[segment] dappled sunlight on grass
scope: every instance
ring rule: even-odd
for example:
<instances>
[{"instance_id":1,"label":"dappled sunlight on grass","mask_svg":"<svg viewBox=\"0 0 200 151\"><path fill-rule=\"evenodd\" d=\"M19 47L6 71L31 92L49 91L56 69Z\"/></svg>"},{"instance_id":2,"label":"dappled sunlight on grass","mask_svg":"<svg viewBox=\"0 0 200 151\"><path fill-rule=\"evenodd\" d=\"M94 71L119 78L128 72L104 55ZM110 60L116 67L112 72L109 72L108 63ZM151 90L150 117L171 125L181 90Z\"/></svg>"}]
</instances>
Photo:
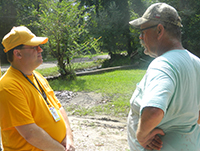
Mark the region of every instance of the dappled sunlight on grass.
<instances>
[{"instance_id":1,"label":"dappled sunlight on grass","mask_svg":"<svg viewBox=\"0 0 200 151\"><path fill-rule=\"evenodd\" d=\"M56 80L50 81L50 84L54 90L61 90L80 91L91 91L105 93L112 94L110 95L117 94L125 94L125 95L129 92L133 92L137 83L141 80L146 71L144 70L116 70L118 71L107 72L102 74L92 75L83 76L77 77L77 79L72 81L62 80Z\"/></svg>"},{"instance_id":2,"label":"dappled sunlight on grass","mask_svg":"<svg viewBox=\"0 0 200 151\"><path fill-rule=\"evenodd\" d=\"M76 108L76 114L81 115L90 114L94 114L96 111L100 114L108 114L117 115L121 114L122 116L127 115L130 108L130 106L129 101L135 89L137 83L141 80L144 75L146 71L147 70L136 70L132 69L130 70L118 70L110 72L106 72L101 74L82 76L78 76L76 80L71 81L63 80L57 80L49 81L49 82L51 86L54 90L57 90L80 91L102 93L102 94L107 96L110 98L110 102L106 104L100 106L96 106L90 109L86 110L80 107L81 108Z\"/></svg>"}]
</instances>

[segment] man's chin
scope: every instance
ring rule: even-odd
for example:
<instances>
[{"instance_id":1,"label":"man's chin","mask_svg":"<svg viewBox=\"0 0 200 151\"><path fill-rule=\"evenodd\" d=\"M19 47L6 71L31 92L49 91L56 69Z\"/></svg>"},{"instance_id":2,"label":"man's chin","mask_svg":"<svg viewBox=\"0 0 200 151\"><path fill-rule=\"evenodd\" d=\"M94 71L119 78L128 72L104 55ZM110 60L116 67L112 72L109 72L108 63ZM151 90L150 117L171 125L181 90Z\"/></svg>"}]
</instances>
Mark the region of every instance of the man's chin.
<instances>
[{"instance_id":1,"label":"man's chin","mask_svg":"<svg viewBox=\"0 0 200 151\"><path fill-rule=\"evenodd\" d=\"M43 59L41 57L40 61L41 65L43 63Z\"/></svg>"},{"instance_id":2,"label":"man's chin","mask_svg":"<svg viewBox=\"0 0 200 151\"><path fill-rule=\"evenodd\" d=\"M157 56L151 53L150 54L146 48L144 51L145 56L146 55L148 55L153 58L156 58Z\"/></svg>"},{"instance_id":3,"label":"man's chin","mask_svg":"<svg viewBox=\"0 0 200 151\"><path fill-rule=\"evenodd\" d=\"M144 52L145 55L150 55L148 52L148 51L145 47Z\"/></svg>"},{"instance_id":4,"label":"man's chin","mask_svg":"<svg viewBox=\"0 0 200 151\"><path fill-rule=\"evenodd\" d=\"M43 59L40 59L39 63L38 61L38 66L39 66L43 63Z\"/></svg>"}]
</instances>

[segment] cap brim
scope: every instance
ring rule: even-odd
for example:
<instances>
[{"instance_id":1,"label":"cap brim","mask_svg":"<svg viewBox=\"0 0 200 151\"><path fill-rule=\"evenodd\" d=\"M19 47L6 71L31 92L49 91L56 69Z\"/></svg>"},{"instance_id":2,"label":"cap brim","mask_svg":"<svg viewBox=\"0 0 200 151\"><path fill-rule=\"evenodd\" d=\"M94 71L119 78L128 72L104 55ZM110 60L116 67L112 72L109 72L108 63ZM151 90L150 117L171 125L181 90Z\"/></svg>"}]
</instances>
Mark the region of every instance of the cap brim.
<instances>
[{"instance_id":1,"label":"cap brim","mask_svg":"<svg viewBox=\"0 0 200 151\"><path fill-rule=\"evenodd\" d=\"M140 18L130 21L129 24L137 28L138 28L143 24L149 21L150 20L148 20L144 18L140 17Z\"/></svg>"},{"instance_id":2,"label":"cap brim","mask_svg":"<svg viewBox=\"0 0 200 151\"><path fill-rule=\"evenodd\" d=\"M24 45L37 46L35 45L45 44L48 40L48 38L46 37L33 37L32 39L24 43Z\"/></svg>"}]
</instances>

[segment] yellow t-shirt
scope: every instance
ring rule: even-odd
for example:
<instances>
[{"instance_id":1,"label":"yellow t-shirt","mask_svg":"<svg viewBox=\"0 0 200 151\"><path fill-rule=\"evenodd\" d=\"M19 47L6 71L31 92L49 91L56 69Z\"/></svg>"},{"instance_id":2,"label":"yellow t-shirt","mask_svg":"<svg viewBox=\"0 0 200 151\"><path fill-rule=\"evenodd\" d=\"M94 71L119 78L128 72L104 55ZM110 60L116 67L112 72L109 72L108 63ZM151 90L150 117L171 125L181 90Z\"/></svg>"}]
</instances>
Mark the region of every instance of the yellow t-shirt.
<instances>
[{"instance_id":1,"label":"yellow t-shirt","mask_svg":"<svg viewBox=\"0 0 200 151\"><path fill-rule=\"evenodd\" d=\"M51 107L55 107L61 119L57 123L53 118L49 110L49 107L43 98L43 97L33 85L25 78L21 72L17 70L12 67L11 66L5 74L4 74L0 80L0 121L2 140L3 147L5 151L40 151L40 150L28 143L18 132L14 127L18 126L34 123L46 131L51 137L60 142L63 140L66 134L66 128L64 120L60 113L59 108L62 106L55 96L53 91L49 85L46 79L41 75L38 72L34 71L34 73L40 84L47 95L47 99ZM27 77L39 88L37 83L33 75Z\"/></svg>"}]
</instances>

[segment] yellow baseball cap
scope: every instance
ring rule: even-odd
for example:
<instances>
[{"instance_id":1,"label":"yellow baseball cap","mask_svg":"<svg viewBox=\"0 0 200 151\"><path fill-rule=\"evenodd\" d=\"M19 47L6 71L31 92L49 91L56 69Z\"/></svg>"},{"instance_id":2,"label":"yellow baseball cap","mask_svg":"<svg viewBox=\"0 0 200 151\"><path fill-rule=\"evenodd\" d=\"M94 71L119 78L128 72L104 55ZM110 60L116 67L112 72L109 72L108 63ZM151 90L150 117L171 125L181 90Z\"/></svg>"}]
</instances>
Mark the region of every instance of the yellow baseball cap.
<instances>
[{"instance_id":1,"label":"yellow baseball cap","mask_svg":"<svg viewBox=\"0 0 200 151\"><path fill-rule=\"evenodd\" d=\"M13 27L10 32L6 35L4 37L2 41L3 46L5 47L4 51L5 53L14 48L17 46L24 44L25 45L36 46L40 44L45 44L48 40L48 38L46 37L36 37L27 27L23 26L19 26L17 27Z\"/></svg>"}]
</instances>

